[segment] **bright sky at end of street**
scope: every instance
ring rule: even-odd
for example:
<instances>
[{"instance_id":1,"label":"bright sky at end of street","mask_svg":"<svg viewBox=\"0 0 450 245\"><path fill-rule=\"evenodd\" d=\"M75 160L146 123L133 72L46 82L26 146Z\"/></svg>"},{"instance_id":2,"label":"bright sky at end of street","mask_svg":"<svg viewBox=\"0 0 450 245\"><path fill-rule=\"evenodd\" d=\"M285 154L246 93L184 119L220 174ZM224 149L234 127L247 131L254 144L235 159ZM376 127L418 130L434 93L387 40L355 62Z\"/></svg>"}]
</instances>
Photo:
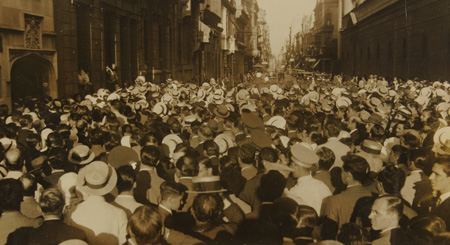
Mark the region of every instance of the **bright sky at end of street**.
<instances>
[{"instance_id":1,"label":"bright sky at end of street","mask_svg":"<svg viewBox=\"0 0 450 245\"><path fill-rule=\"evenodd\" d=\"M302 19L304 15L313 15L313 10L316 4L316 0L257 0L260 8L266 10L266 19L270 32L270 43L273 55L277 56L280 52L286 40L288 40L290 26L292 26L292 35L301 30ZM314 21L314 16L312 16L312 21Z\"/></svg>"}]
</instances>

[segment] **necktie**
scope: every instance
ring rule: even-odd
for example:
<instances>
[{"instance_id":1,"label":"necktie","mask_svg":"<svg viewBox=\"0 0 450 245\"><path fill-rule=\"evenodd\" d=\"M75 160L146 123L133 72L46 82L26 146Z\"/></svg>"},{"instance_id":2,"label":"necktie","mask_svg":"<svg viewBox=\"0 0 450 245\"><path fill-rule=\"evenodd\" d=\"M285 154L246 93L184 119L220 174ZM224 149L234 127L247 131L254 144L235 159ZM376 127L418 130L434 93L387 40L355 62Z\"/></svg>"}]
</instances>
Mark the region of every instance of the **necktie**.
<instances>
[{"instance_id":1,"label":"necktie","mask_svg":"<svg viewBox=\"0 0 450 245\"><path fill-rule=\"evenodd\" d=\"M440 197L439 197L436 202L436 207L439 207L440 206L442 201Z\"/></svg>"}]
</instances>

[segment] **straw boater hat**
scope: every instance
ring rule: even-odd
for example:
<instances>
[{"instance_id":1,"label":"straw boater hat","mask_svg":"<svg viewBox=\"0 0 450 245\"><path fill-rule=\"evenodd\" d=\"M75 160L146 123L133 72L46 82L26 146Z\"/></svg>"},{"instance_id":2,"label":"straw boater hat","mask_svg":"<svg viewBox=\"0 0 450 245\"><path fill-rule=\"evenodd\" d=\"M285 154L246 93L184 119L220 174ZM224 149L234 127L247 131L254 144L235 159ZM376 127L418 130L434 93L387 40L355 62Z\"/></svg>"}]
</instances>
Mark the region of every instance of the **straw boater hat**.
<instances>
[{"instance_id":1,"label":"straw boater hat","mask_svg":"<svg viewBox=\"0 0 450 245\"><path fill-rule=\"evenodd\" d=\"M172 157L175 149L177 145L183 142L181 138L178 135L174 134L169 134L163 138L162 143L163 144L167 145L169 152L169 157Z\"/></svg>"},{"instance_id":2,"label":"straw boater hat","mask_svg":"<svg viewBox=\"0 0 450 245\"><path fill-rule=\"evenodd\" d=\"M339 108L348 108L352 103L352 102L349 98L345 97L339 97L336 101L336 107Z\"/></svg>"},{"instance_id":3,"label":"straw boater hat","mask_svg":"<svg viewBox=\"0 0 450 245\"><path fill-rule=\"evenodd\" d=\"M229 111L227 106L222 104L220 104L212 109L213 114L220 118L226 118L230 116L230 111Z\"/></svg>"},{"instance_id":4,"label":"straw boater hat","mask_svg":"<svg viewBox=\"0 0 450 245\"><path fill-rule=\"evenodd\" d=\"M284 131L286 124L286 119L281 116L272 116L265 124L265 125L270 126L272 126L279 129L283 129Z\"/></svg>"},{"instance_id":5,"label":"straw boater hat","mask_svg":"<svg viewBox=\"0 0 450 245\"><path fill-rule=\"evenodd\" d=\"M214 140L214 141L219 147L219 153L222 154L226 153L228 150L230 148L234 146L233 140L230 135L221 133L223 134L218 134Z\"/></svg>"},{"instance_id":6,"label":"straw boater hat","mask_svg":"<svg viewBox=\"0 0 450 245\"><path fill-rule=\"evenodd\" d=\"M432 149L435 153L446 155L450 155L450 127L448 126L446 127L440 128L434 135L434 145Z\"/></svg>"},{"instance_id":7,"label":"straw boater hat","mask_svg":"<svg viewBox=\"0 0 450 245\"><path fill-rule=\"evenodd\" d=\"M117 175L115 169L107 164L101 161L95 161L80 170L77 177L77 188L83 193L91 195L101 196L107 194L113 190L116 185L117 181Z\"/></svg>"},{"instance_id":8,"label":"straw boater hat","mask_svg":"<svg viewBox=\"0 0 450 245\"><path fill-rule=\"evenodd\" d=\"M366 140L363 141L360 147L362 151L366 152L367 153L375 155L379 155L380 154L382 149L382 145L374 141L366 139Z\"/></svg>"},{"instance_id":9,"label":"straw boater hat","mask_svg":"<svg viewBox=\"0 0 450 245\"><path fill-rule=\"evenodd\" d=\"M153 107L152 112L158 114L159 116L163 116L167 114L168 110L167 106L166 104L162 102L159 102Z\"/></svg>"},{"instance_id":10,"label":"straw boater hat","mask_svg":"<svg viewBox=\"0 0 450 245\"><path fill-rule=\"evenodd\" d=\"M161 98L161 102L165 103L166 104L170 104L172 103L174 99L173 99L172 95L171 95L168 93L164 94Z\"/></svg>"},{"instance_id":11,"label":"straw boater hat","mask_svg":"<svg viewBox=\"0 0 450 245\"><path fill-rule=\"evenodd\" d=\"M197 92L197 99L200 100L204 100L204 99L206 96L206 91L204 89L200 88Z\"/></svg>"},{"instance_id":12,"label":"straw boater hat","mask_svg":"<svg viewBox=\"0 0 450 245\"><path fill-rule=\"evenodd\" d=\"M84 145L78 145L74 147L69 151L68 158L69 162L76 164L81 165L87 164L94 160L95 156L94 152L90 152L90 150L88 146Z\"/></svg>"}]
</instances>

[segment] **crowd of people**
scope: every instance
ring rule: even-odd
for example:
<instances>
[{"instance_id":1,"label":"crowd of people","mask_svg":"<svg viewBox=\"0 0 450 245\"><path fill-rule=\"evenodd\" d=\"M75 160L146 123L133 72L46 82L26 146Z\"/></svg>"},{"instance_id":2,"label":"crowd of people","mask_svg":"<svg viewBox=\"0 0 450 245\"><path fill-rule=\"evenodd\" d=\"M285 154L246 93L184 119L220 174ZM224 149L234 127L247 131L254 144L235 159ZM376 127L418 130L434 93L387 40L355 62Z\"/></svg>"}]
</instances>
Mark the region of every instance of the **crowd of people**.
<instances>
[{"instance_id":1,"label":"crowd of people","mask_svg":"<svg viewBox=\"0 0 450 245\"><path fill-rule=\"evenodd\" d=\"M163 84L149 83L140 75L132 86L115 90L99 89L96 93L64 99L27 97L13 102L12 107L0 105L0 244L289 244L450 244L450 86L449 82L412 80L387 80L376 76L350 81L308 78L293 80L285 79L282 84L265 81L244 83L232 88L213 79L200 86L169 79Z\"/></svg>"}]
</instances>

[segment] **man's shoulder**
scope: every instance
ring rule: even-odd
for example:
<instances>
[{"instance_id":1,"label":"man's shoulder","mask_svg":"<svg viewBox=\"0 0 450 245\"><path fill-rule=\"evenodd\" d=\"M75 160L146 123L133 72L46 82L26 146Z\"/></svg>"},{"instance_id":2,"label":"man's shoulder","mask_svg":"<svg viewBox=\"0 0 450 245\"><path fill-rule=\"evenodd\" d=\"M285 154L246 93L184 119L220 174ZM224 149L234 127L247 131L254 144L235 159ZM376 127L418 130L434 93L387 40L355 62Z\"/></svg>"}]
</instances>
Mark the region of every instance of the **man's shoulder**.
<instances>
[{"instance_id":1,"label":"man's shoulder","mask_svg":"<svg viewBox=\"0 0 450 245\"><path fill-rule=\"evenodd\" d=\"M339 200L348 200L349 197L356 197L371 196L371 194L370 190L365 187L361 186L357 186L359 187L349 188L338 194L327 197L331 202Z\"/></svg>"}]
</instances>

